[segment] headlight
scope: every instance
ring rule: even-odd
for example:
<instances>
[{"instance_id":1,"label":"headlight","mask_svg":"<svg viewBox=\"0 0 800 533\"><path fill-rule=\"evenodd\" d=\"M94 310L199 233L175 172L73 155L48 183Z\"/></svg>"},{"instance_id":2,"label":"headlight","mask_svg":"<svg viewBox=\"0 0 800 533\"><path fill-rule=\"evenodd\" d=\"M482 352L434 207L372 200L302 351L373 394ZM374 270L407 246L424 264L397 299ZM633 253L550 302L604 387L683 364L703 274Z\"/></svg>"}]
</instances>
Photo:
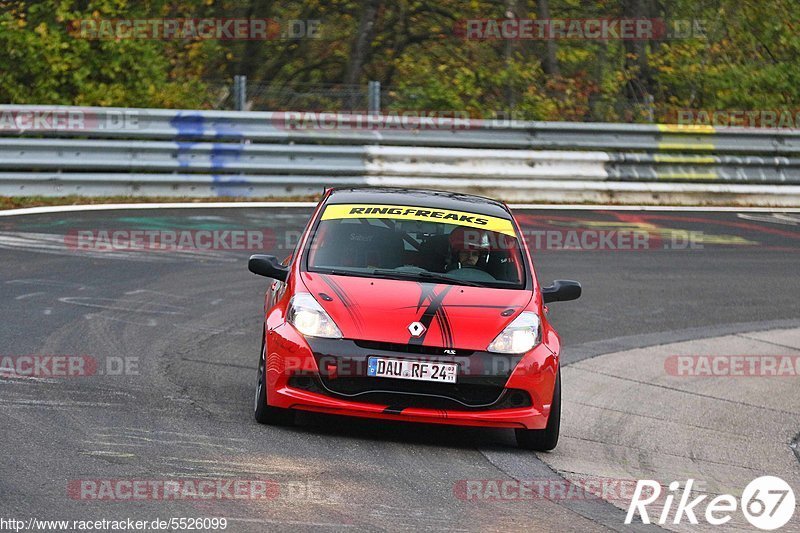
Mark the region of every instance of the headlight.
<instances>
[{"instance_id":1,"label":"headlight","mask_svg":"<svg viewBox=\"0 0 800 533\"><path fill-rule=\"evenodd\" d=\"M309 293L298 293L291 298L287 314L287 321L295 327L299 332L305 336L332 338L338 339L343 337L341 332L331 318L314 298Z\"/></svg>"},{"instance_id":2,"label":"headlight","mask_svg":"<svg viewBox=\"0 0 800 533\"><path fill-rule=\"evenodd\" d=\"M540 335L540 318L535 312L522 312L519 316L510 323L492 342L487 349L489 352L512 354L519 354L527 352L539 344L541 340Z\"/></svg>"}]
</instances>

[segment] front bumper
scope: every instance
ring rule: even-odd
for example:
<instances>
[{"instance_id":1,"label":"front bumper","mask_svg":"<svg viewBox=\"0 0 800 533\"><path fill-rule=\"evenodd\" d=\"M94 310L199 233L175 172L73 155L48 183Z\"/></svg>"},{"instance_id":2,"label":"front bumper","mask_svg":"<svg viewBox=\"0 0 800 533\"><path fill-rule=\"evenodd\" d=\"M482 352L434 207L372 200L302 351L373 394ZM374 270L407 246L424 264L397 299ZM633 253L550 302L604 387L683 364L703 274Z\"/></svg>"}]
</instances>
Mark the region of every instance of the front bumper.
<instances>
[{"instance_id":1,"label":"front bumper","mask_svg":"<svg viewBox=\"0 0 800 533\"><path fill-rule=\"evenodd\" d=\"M558 357L543 344L523 356L508 356L483 352L456 351L456 355L445 355L442 349L416 346L392 345L352 340L306 339L290 325L283 324L267 332L267 398L271 406L351 416L420 422L473 426L542 429L546 426L557 372ZM459 364L457 384L434 383L371 377L366 376L366 359L372 355L402 359L447 361Z\"/></svg>"}]
</instances>

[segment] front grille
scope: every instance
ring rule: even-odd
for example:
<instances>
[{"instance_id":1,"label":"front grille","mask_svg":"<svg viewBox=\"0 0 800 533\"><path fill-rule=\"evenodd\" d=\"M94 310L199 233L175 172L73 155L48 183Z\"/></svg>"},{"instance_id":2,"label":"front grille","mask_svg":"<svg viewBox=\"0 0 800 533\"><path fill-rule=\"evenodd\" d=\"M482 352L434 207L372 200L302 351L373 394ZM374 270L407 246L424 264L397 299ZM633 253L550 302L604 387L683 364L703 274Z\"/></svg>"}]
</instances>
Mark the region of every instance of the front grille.
<instances>
[{"instance_id":1,"label":"front grille","mask_svg":"<svg viewBox=\"0 0 800 533\"><path fill-rule=\"evenodd\" d=\"M467 406L484 406L492 404L498 400L504 389L493 385L461 383L444 383L374 377L341 377L334 379L327 379L322 377L323 385L332 392L347 396L361 395L371 392L382 392L445 397Z\"/></svg>"},{"instance_id":2,"label":"front grille","mask_svg":"<svg viewBox=\"0 0 800 533\"><path fill-rule=\"evenodd\" d=\"M430 346L406 344L382 342L365 340L354 340L353 343L362 348L369 350L376 350L392 352L431 355L443 355L470 356L475 352L471 350L451 349L449 353L445 352L445 348Z\"/></svg>"}]
</instances>

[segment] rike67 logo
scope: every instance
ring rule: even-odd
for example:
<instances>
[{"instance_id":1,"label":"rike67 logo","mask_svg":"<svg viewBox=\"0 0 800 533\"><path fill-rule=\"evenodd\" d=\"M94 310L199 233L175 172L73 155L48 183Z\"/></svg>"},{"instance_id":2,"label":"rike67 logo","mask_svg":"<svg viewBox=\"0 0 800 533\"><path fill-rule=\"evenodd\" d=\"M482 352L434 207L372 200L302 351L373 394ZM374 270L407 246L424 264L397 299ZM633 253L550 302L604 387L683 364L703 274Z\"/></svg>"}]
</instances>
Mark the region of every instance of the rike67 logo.
<instances>
[{"instance_id":1,"label":"rike67 logo","mask_svg":"<svg viewBox=\"0 0 800 533\"><path fill-rule=\"evenodd\" d=\"M742 493L740 509L747 521L753 526L762 530L775 530L787 524L794 514L796 501L792 487L782 479L774 476L762 476L750 482ZM671 523L680 524L684 519L694 525L698 524L698 514L710 525L722 525L729 522L739 507L739 501L731 494L721 494L708 501L703 512L701 505L708 496L704 493L690 501L694 479L688 479L679 495L680 483L676 481L670 483L657 523L663 525L670 521L670 514L673 513ZM651 519L646 507L658 501L661 495L662 487L656 480L638 480L624 523L630 525L637 511L643 524L651 524ZM673 505L677 499L676 505L673 512Z\"/></svg>"}]
</instances>

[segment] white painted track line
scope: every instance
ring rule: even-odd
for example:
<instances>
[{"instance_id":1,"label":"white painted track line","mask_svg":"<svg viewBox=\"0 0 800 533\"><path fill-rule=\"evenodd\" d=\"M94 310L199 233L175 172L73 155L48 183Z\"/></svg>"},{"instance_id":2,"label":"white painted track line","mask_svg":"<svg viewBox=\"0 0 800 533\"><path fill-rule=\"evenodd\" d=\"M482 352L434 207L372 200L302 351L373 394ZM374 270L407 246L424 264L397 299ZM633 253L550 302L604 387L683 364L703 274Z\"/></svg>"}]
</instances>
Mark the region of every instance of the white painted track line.
<instances>
[{"instance_id":1,"label":"white painted track line","mask_svg":"<svg viewBox=\"0 0 800 533\"><path fill-rule=\"evenodd\" d=\"M48 206L4 210L0 210L0 216L13 216L18 215L89 211L114 210L159 209L220 208L312 208L318 204L314 202L197 202L153 203L107 204Z\"/></svg>"},{"instance_id":2,"label":"white painted track line","mask_svg":"<svg viewBox=\"0 0 800 533\"><path fill-rule=\"evenodd\" d=\"M4 210L0 210L0 217L34 214L64 213L69 212L123 210L164 209L204 209L227 208L312 208L316 206L317 202L277 202L206 202L160 203L104 204L48 206ZM627 211L720 212L784 212L795 213L800 212L800 208L770 207L675 206L635 205L599 205L577 204L508 204L512 210L604 210Z\"/></svg>"}]
</instances>

